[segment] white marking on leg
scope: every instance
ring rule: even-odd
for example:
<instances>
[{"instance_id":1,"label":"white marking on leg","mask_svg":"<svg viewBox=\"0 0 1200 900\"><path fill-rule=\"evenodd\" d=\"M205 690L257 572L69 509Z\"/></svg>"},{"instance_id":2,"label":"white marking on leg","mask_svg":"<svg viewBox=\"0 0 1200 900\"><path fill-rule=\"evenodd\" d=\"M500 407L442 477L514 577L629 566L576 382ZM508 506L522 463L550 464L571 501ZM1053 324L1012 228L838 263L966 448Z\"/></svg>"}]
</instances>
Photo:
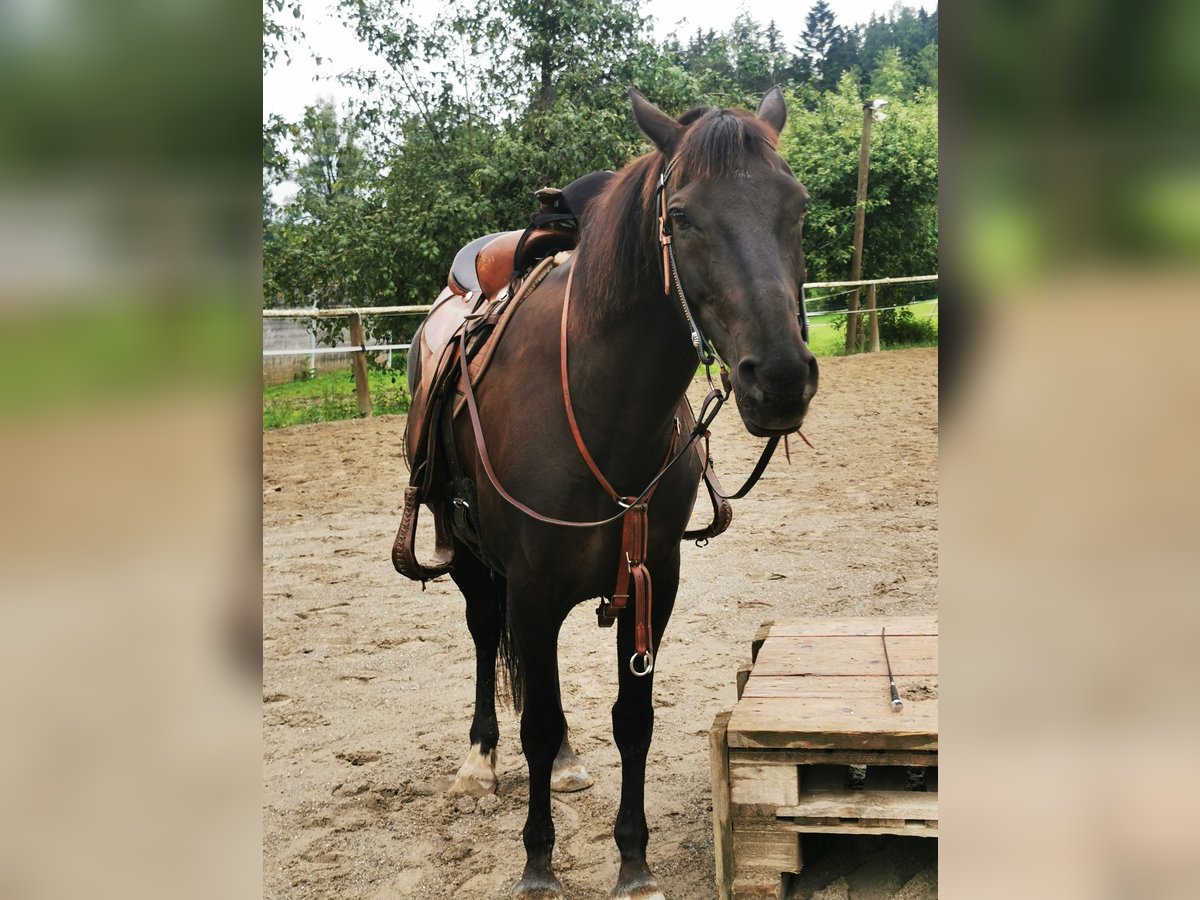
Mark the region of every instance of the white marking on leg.
<instances>
[{"instance_id":1,"label":"white marking on leg","mask_svg":"<svg viewBox=\"0 0 1200 900\"><path fill-rule=\"evenodd\" d=\"M454 783L447 792L451 795L463 794L474 797L481 797L487 794L494 794L497 790L496 766L497 756L495 749L486 754L482 753L481 745L474 743L459 769Z\"/></svg>"}]
</instances>

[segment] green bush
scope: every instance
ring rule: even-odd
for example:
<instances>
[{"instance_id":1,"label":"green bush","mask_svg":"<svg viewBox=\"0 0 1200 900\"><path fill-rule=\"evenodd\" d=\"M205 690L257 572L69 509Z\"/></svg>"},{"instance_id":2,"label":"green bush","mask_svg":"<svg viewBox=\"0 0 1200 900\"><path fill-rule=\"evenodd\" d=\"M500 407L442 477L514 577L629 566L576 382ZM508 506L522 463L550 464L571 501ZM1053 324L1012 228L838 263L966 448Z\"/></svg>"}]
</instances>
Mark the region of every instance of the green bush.
<instances>
[{"instance_id":1,"label":"green bush","mask_svg":"<svg viewBox=\"0 0 1200 900\"><path fill-rule=\"evenodd\" d=\"M878 316L881 345L936 344L938 336L937 328L930 317L917 317L911 309L899 308L879 311Z\"/></svg>"},{"instance_id":2,"label":"green bush","mask_svg":"<svg viewBox=\"0 0 1200 900\"><path fill-rule=\"evenodd\" d=\"M881 347L937 345L938 341L938 330L931 317L917 316L910 308L901 308L882 310L877 313ZM841 336L841 340L844 345L847 322L847 315L833 317L832 324ZM869 319L864 309L861 319L860 332L865 346L869 332Z\"/></svg>"}]
</instances>

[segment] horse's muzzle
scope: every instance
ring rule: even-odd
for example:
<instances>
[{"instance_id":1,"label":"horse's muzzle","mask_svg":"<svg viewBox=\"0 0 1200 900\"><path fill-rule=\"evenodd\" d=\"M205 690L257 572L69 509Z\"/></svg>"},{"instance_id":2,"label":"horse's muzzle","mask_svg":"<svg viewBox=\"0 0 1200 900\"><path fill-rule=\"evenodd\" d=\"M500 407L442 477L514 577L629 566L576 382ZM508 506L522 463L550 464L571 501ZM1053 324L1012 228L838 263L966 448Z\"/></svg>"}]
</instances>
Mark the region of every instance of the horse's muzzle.
<instances>
[{"instance_id":1,"label":"horse's muzzle","mask_svg":"<svg viewBox=\"0 0 1200 900\"><path fill-rule=\"evenodd\" d=\"M745 426L750 433L760 437L769 437L793 432L801 425L811 400L817 391L819 374L816 358L802 345L792 359L763 363L750 356L744 357L737 366L734 379L735 393L739 411Z\"/></svg>"}]
</instances>

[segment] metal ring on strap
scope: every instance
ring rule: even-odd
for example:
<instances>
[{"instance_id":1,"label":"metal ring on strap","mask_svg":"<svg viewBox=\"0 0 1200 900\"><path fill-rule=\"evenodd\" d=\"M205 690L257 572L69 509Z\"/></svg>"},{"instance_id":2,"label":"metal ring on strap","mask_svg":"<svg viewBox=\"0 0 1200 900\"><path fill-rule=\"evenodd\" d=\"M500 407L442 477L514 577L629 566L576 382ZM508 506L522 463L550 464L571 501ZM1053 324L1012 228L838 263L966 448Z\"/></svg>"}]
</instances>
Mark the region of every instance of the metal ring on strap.
<instances>
[{"instance_id":1,"label":"metal ring on strap","mask_svg":"<svg viewBox=\"0 0 1200 900\"><path fill-rule=\"evenodd\" d=\"M649 650L644 653L635 653L631 658L629 664L630 671L637 677L644 677L650 674L654 669L654 654ZM635 664L641 659L643 668L639 671Z\"/></svg>"}]
</instances>

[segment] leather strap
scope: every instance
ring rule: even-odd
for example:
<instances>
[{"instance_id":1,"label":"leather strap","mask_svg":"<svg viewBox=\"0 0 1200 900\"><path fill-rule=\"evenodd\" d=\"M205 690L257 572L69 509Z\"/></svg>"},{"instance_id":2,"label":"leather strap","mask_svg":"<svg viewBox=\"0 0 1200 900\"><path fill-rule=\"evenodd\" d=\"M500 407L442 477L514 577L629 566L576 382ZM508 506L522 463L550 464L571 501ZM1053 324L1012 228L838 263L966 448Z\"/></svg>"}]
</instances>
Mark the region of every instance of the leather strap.
<instances>
[{"instance_id":1,"label":"leather strap","mask_svg":"<svg viewBox=\"0 0 1200 900\"><path fill-rule=\"evenodd\" d=\"M652 579L645 562L648 549L648 508L646 503L639 503L631 506L624 520L615 590L611 602L602 603L598 611L598 620L601 627L611 626L622 610L626 609L632 598L634 609L634 632L635 654L630 661L630 668L635 675L644 676L653 670L654 651L652 635ZM625 498L626 503L635 498Z\"/></svg>"},{"instance_id":2,"label":"leather strap","mask_svg":"<svg viewBox=\"0 0 1200 900\"><path fill-rule=\"evenodd\" d=\"M733 507L722 495L722 487L713 467L710 459L705 459L703 477L706 490L713 508L712 520L708 526L699 529L685 530L682 539L694 541L702 545L712 538L718 536L726 531L732 522L733 516Z\"/></svg>"},{"instance_id":3,"label":"leather strap","mask_svg":"<svg viewBox=\"0 0 1200 900\"><path fill-rule=\"evenodd\" d=\"M605 519L590 521L576 521L560 519L542 514L538 512L514 497L504 488L495 474L487 449L480 420L474 391L470 381L465 355L460 354L460 363L463 387L478 453L486 475L493 487L506 502L537 521L564 527L587 528L603 526L617 521L627 514L628 507ZM643 499L666 470L663 469L639 499Z\"/></svg>"},{"instance_id":4,"label":"leather strap","mask_svg":"<svg viewBox=\"0 0 1200 900\"><path fill-rule=\"evenodd\" d=\"M740 489L732 494L717 493L717 496L725 500L743 499L760 479L771 459L781 439L781 435L770 438L759 459L754 469Z\"/></svg>"},{"instance_id":5,"label":"leather strap","mask_svg":"<svg viewBox=\"0 0 1200 900\"><path fill-rule=\"evenodd\" d=\"M566 284L561 320L560 335L560 371L562 391L567 418L577 449L594 477L607 494L620 504L622 498L602 473L587 448L576 420L570 395L568 367L568 319L575 266L571 265Z\"/></svg>"}]
</instances>

